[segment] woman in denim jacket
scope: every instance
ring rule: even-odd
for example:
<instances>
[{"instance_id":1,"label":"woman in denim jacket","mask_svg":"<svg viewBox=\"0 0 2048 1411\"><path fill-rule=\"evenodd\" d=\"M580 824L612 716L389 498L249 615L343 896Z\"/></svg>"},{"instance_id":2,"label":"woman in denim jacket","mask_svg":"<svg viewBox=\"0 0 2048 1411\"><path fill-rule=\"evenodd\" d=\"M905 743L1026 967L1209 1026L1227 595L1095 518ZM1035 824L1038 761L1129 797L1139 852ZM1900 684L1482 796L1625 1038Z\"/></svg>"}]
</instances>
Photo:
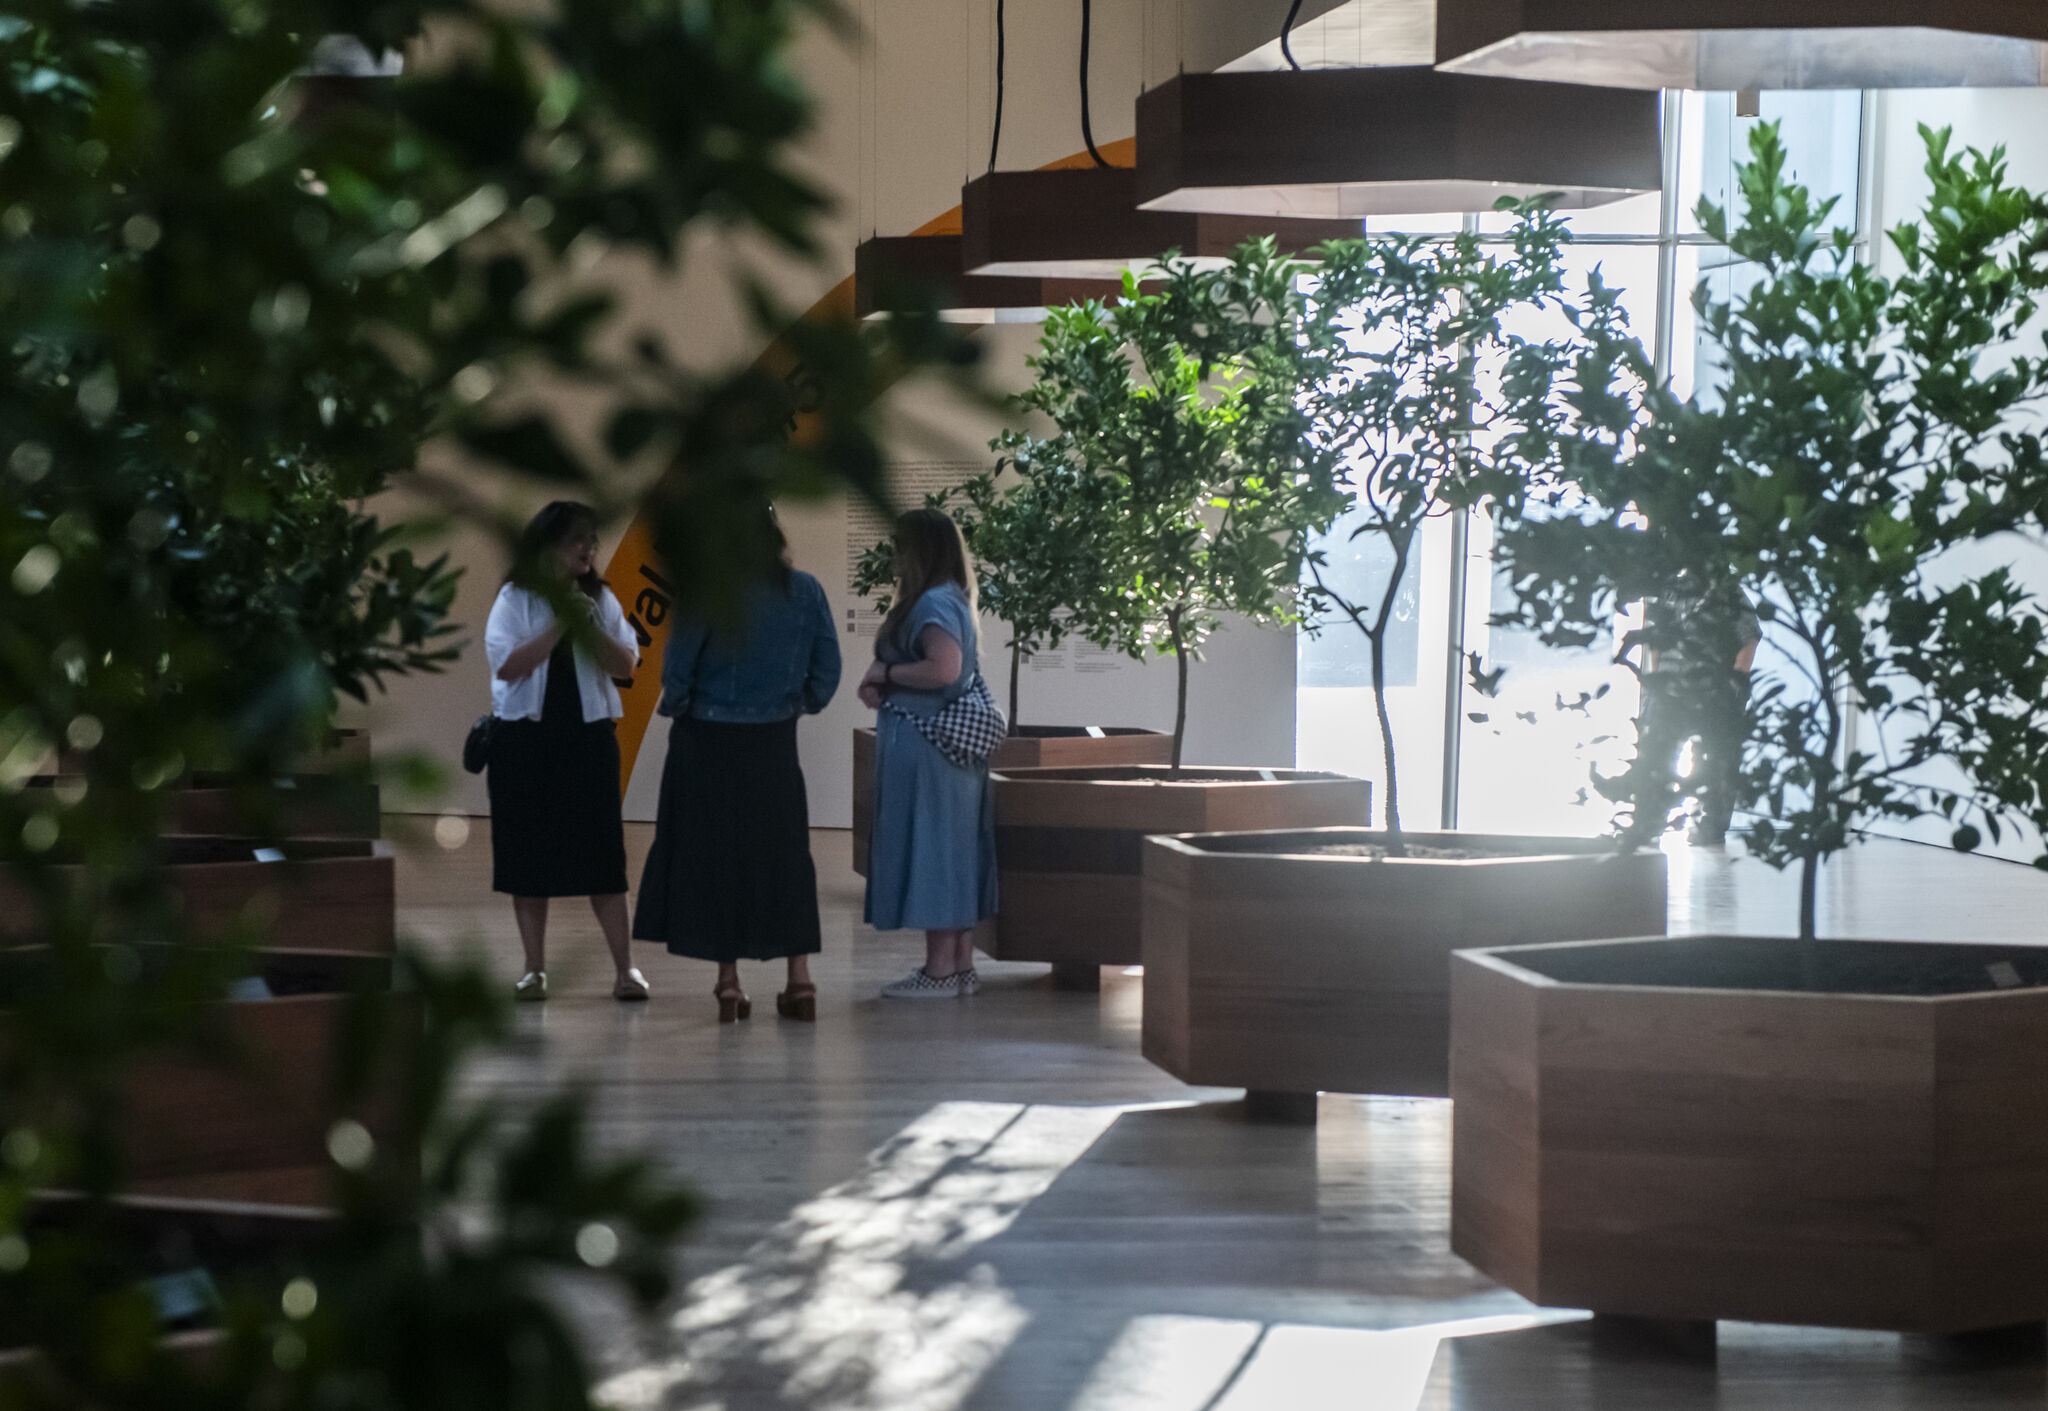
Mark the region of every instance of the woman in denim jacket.
<instances>
[{"instance_id":1,"label":"woman in denim jacket","mask_svg":"<svg viewBox=\"0 0 2048 1411\"><path fill-rule=\"evenodd\" d=\"M827 598L816 578L789 567L786 540L770 514L762 525L781 558L779 573L749 588L734 630L678 620L665 650L660 714L673 718L653 844L644 869L633 931L635 938L664 942L675 955L714 962L720 1023L748 1018L752 1007L739 982L737 961L788 959L788 983L776 1004L784 1017L815 1020L815 994L807 959L821 948L815 871L810 852L806 787L799 763L796 728L799 717L824 710L840 681L841 659Z\"/></svg>"}]
</instances>

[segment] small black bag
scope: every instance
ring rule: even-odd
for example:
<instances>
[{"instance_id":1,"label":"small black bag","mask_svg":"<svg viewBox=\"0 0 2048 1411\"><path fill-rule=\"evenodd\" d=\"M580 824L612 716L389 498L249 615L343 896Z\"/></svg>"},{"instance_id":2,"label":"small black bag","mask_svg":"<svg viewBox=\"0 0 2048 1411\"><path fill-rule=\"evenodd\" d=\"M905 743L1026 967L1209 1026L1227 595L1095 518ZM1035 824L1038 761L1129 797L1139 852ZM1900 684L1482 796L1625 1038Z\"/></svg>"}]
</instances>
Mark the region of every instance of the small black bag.
<instances>
[{"instance_id":1,"label":"small black bag","mask_svg":"<svg viewBox=\"0 0 2048 1411\"><path fill-rule=\"evenodd\" d=\"M496 721L494 715L486 714L479 717L472 726L465 740L462 753L462 763L465 770L473 774L482 773L489 763L494 729Z\"/></svg>"}]
</instances>

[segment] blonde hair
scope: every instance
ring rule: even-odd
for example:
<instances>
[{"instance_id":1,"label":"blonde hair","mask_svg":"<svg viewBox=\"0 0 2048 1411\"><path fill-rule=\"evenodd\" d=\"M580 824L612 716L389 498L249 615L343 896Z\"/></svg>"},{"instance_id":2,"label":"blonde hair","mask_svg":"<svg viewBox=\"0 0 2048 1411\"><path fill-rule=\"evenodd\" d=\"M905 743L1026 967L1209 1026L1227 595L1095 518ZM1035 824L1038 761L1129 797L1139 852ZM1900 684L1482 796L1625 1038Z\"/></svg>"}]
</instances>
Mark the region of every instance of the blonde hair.
<instances>
[{"instance_id":1,"label":"blonde hair","mask_svg":"<svg viewBox=\"0 0 2048 1411\"><path fill-rule=\"evenodd\" d=\"M912 644L898 640L911 611L927 591L949 582L960 587L968 599L972 632L978 612L978 588L972 563L960 528L950 515L939 509L923 508L907 512L898 518L893 535L895 595L877 638L878 654L884 642L892 642L900 653L909 656Z\"/></svg>"}]
</instances>

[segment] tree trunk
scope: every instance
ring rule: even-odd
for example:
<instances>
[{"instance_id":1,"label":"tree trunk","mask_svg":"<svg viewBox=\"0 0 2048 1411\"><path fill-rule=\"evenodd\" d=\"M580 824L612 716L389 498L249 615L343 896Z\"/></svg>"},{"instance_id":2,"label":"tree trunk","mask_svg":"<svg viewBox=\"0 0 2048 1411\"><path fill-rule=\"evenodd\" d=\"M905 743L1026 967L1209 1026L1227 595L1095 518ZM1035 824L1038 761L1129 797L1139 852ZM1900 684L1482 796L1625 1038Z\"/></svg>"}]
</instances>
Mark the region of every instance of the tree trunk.
<instances>
[{"instance_id":1,"label":"tree trunk","mask_svg":"<svg viewBox=\"0 0 2048 1411\"><path fill-rule=\"evenodd\" d=\"M1816 845L1801 860L1799 939L1807 989L1819 989L1817 937L1817 875L1825 853ZM1832 807L1833 784L1843 727L1841 711L1835 692L1831 688L1822 692L1828 714L1824 754L1816 763L1811 815L1817 820L1826 820ZM1816 634L1809 634L1818 679L1833 682Z\"/></svg>"},{"instance_id":2,"label":"tree trunk","mask_svg":"<svg viewBox=\"0 0 2048 1411\"><path fill-rule=\"evenodd\" d=\"M1811 943L1817 939L1816 915L1817 911L1817 876L1821 859L1816 855L1810 854L1801 860L1801 874L1799 908L1799 937L1802 943Z\"/></svg>"},{"instance_id":3,"label":"tree trunk","mask_svg":"<svg viewBox=\"0 0 2048 1411\"><path fill-rule=\"evenodd\" d=\"M1182 637L1180 609L1176 609L1168 615L1170 636L1177 665L1177 703L1171 755L1171 775L1178 778L1182 767L1187 708L1188 676L1188 659Z\"/></svg>"},{"instance_id":4,"label":"tree trunk","mask_svg":"<svg viewBox=\"0 0 2048 1411\"><path fill-rule=\"evenodd\" d=\"M1372 683L1378 727L1382 743L1385 774L1385 795L1383 805L1384 828L1388 835L1388 853L1394 856L1404 855L1398 796L1398 783L1395 746L1387 696L1384 654L1384 631L1368 635L1371 658Z\"/></svg>"},{"instance_id":5,"label":"tree trunk","mask_svg":"<svg viewBox=\"0 0 2048 1411\"><path fill-rule=\"evenodd\" d=\"M1019 730L1019 689L1021 674L1021 639L1013 638L1011 649L1008 726L1010 735L1016 735Z\"/></svg>"},{"instance_id":6,"label":"tree trunk","mask_svg":"<svg viewBox=\"0 0 2048 1411\"><path fill-rule=\"evenodd\" d=\"M1801 860L1799 942L1802 982L1807 992L1818 992L1821 987L1816 921L1817 901L1817 877L1822 858L1817 854L1809 854Z\"/></svg>"}]
</instances>

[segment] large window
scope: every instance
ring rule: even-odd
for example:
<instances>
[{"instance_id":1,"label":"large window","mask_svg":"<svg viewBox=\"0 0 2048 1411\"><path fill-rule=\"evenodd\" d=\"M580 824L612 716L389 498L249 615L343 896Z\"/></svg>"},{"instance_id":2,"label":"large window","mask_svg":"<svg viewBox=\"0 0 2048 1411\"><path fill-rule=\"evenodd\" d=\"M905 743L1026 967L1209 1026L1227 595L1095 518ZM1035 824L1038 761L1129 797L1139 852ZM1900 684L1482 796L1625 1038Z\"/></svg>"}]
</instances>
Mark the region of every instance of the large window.
<instances>
[{"instance_id":1,"label":"large window","mask_svg":"<svg viewBox=\"0 0 2048 1411\"><path fill-rule=\"evenodd\" d=\"M1592 835L1605 831L1612 809L1590 786L1594 767L1614 768L1632 752L1636 698L1630 674L1614 665L1610 646L1562 653L1489 623L1507 590L1492 571L1488 525L1478 516L1467 523L1433 523L1396 606L1404 630L1389 700L1399 744L1404 823L1414 829L1444 824L1494 831ZM1741 117L1731 94L1669 94L1663 107L1667 191L1572 215L1572 274L1581 282L1594 267L1622 293L1632 323L1681 393L1712 384L1714 369L1699 354L1692 292L1703 280L1718 298L1737 288L1745 272L1702 232L1693 211L1702 198L1739 210L1734 173L1757 121L1781 121L1794 175L1818 192L1836 197L1839 223L1857 228L1866 141L1862 95L1852 92L1764 94L1760 117ZM1304 768L1335 769L1384 783L1363 638L1340 623L1299 641L1297 761ZM1505 668L1496 696L1483 698L1464 685L1464 653L1478 652L1489 668ZM1467 217L1412 217L1375 229L1449 231ZM1323 547L1334 561L1359 555L1342 524ZM1482 237L1502 228L1497 216L1469 218Z\"/></svg>"}]
</instances>

